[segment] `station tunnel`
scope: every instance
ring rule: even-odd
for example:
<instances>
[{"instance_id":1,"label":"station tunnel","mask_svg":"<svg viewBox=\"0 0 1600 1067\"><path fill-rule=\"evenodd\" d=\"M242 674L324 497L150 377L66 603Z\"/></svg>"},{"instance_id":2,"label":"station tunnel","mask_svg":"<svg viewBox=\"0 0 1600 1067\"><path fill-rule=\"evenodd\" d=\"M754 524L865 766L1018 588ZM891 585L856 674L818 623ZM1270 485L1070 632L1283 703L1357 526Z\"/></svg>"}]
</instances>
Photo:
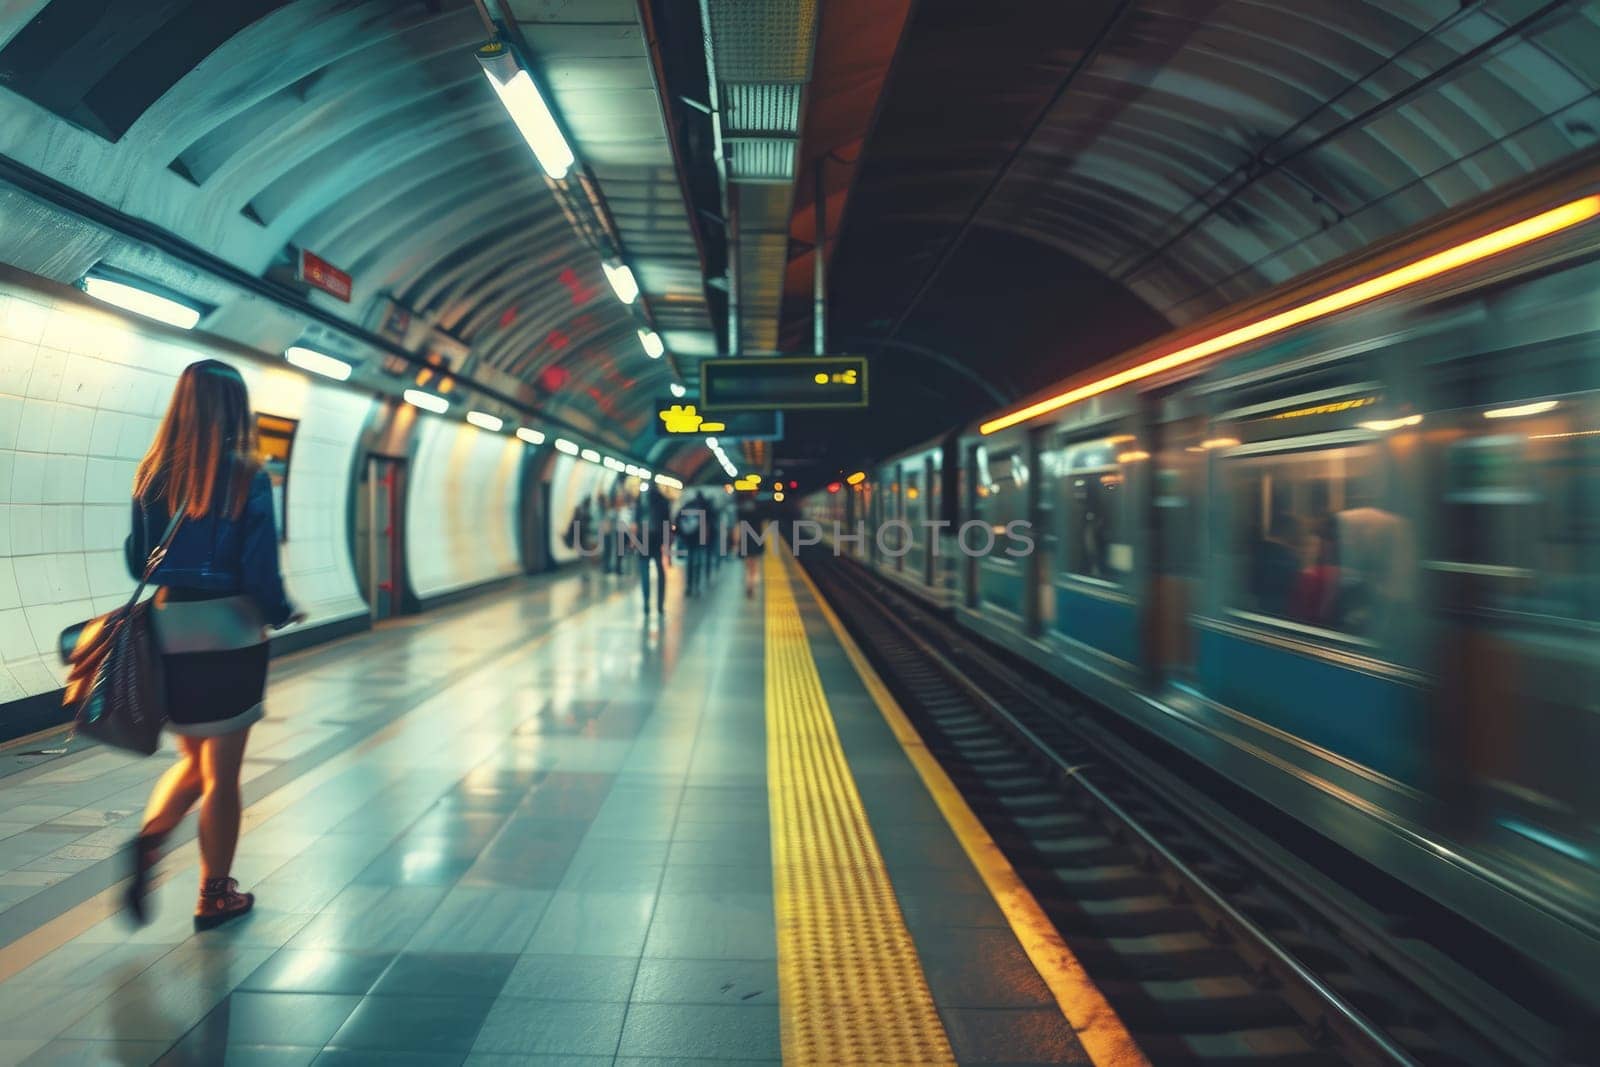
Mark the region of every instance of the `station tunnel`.
<instances>
[{"instance_id":1,"label":"station tunnel","mask_svg":"<svg viewBox=\"0 0 1600 1067\"><path fill-rule=\"evenodd\" d=\"M1600 0L205 0L18 0L0 5L0 1064L1546 1064L1600 1057Z\"/></svg>"}]
</instances>

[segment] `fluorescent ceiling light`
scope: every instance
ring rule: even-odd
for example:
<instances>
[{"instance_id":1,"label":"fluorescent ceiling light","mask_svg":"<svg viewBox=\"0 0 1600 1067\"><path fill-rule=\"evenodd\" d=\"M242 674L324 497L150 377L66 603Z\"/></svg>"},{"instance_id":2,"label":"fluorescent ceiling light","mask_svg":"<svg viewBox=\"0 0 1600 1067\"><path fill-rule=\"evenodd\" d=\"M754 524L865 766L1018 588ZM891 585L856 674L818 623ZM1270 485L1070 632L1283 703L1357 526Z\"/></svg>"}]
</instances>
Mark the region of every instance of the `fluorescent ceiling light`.
<instances>
[{"instance_id":1,"label":"fluorescent ceiling light","mask_svg":"<svg viewBox=\"0 0 1600 1067\"><path fill-rule=\"evenodd\" d=\"M291 364L307 371L340 381L348 380L352 372L352 366L344 361L303 346L293 346L284 351L285 359Z\"/></svg>"},{"instance_id":2,"label":"fluorescent ceiling light","mask_svg":"<svg viewBox=\"0 0 1600 1067\"><path fill-rule=\"evenodd\" d=\"M568 455L578 455L579 451L579 447L574 443L563 438L557 438L554 443L556 449L561 452Z\"/></svg>"},{"instance_id":3,"label":"fluorescent ceiling light","mask_svg":"<svg viewBox=\"0 0 1600 1067\"><path fill-rule=\"evenodd\" d=\"M713 450L719 449L719 443L717 437L707 437L705 440L706 445Z\"/></svg>"},{"instance_id":4,"label":"fluorescent ceiling light","mask_svg":"<svg viewBox=\"0 0 1600 1067\"><path fill-rule=\"evenodd\" d=\"M637 331L640 341L648 357L652 359L659 359L665 350L664 343L657 333L647 328L642 328Z\"/></svg>"},{"instance_id":5,"label":"fluorescent ceiling light","mask_svg":"<svg viewBox=\"0 0 1600 1067\"><path fill-rule=\"evenodd\" d=\"M500 417L477 411L469 411L466 416L466 421L477 427L490 431L497 432L502 429L504 422Z\"/></svg>"},{"instance_id":6,"label":"fluorescent ceiling light","mask_svg":"<svg viewBox=\"0 0 1600 1067\"><path fill-rule=\"evenodd\" d=\"M443 413L449 410L449 401L442 397L422 390L414 389L408 389L403 392L403 397L406 402L421 409L435 413Z\"/></svg>"},{"instance_id":7,"label":"fluorescent ceiling light","mask_svg":"<svg viewBox=\"0 0 1600 1067\"><path fill-rule=\"evenodd\" d=\"M602 263L605 275L621 303L632 305L639 295L639 287L630 268L624 263L619 262L613 263L608 261Z\"/></svg>"},{"instance_id":8,"label":"fluorescent ceiling light","mask_svg":"<svg viewBox=\"0 0 1600 1067\"><path fill-rule=\"evenodd\" d=\"M581 450L581 456L584 460L595 463L601 463L601 457L597 450L585 448Z\"/></svg>"},{"instance_id":9,"label":"fluorescent ceiling light","mask_svg":"<svg viewBox=\"0 0 1600 1067\"><path fill-rule=\"evenodd\" d=\"M539 430L526 427L521 427L516 432L516 436L526 442L533 445L540 445L545 441L546 435Z\"/></svg>"},{"instance_id":10,"label":"fluorescent ceiling light","mask_svg":"<svg viewBox=\"0 0 1600 1067\"><path fill-rule=\"evenodd\" d=\"M676 398L681 398L685 396L687 392L686 388L683 384L676 382L672 382L669 387L672 396Z\"/></svg>"},{"instance_id":11,"label":"fluorescent ceiling light","mask_svg":"<svg viewBox=\"0 0 1600 1067\"><path fill-rule=\"evenodd\" d=\"M139 287L92 274L83 279L84 292L96 299L153 320L185 330L191 329L198 324L202 313L196 308Z\"/></svg>"},{"instance_id":12,"label":"fluorescent ceiling light","mask_svg":"<svg viewBox=\"0 0 1600 1067\"><path fill-rule=\"evenodd\" d=\"M1483 414L1485 418L1491 419L1512 418L1538 414L1550 411L1558 406L1558 401L1551 400L1535 402L1503 408L1486 410Z\"/></svg>"},{"instance_id":13,"label":"fluorescent ceiling light","mask_svg":"<svg viewBox=\"0 0 1600 1067\"><path fill-rule=\"evenodd\" d=\"M533 151L540 165L552 179L562 180L576 160L554 117L527 70L521 67L508 48L500 42L492 42L477 50L476 55L488 79L517 128Z\"/></svg>"},{"instance_id":14,"label":"fluorescent ceiling light","mask_svg":"<svg viewBox=\"0 0 1600 1067\"><path fill-rule=\"evenodd\" d=\"M625 464L613 457L607 456L603 458L603 465L608 469L619 472L625 471Z\"/></svg>"},{"instance_id":15,"label":"fluorescent ceiling light","mask_svg":"<svg viewBox=\"0 0 1600 1067\"><path fill-rule=\"evenodd\" d=\"M654 477L654 481L659 484L676 489L683 489L683 484L680 480L668 475L657 473Z\"/></svg>"}]
</instances>

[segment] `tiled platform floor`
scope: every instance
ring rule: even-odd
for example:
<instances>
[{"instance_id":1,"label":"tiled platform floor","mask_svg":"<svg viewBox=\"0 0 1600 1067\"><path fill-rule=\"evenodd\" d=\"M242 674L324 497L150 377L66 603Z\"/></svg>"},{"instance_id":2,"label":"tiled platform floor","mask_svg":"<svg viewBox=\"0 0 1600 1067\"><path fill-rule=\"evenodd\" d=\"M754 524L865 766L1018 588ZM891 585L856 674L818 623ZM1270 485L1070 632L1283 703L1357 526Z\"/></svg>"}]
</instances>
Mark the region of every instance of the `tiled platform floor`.
<instances>
[{"instance_id":1,"label":"tiled platform floor","mask_svg":"<svg viewBox=\"0 0 1600 1067\"><path fill-rule=\"evenodd\" d=\"M136 931L115 910L121 846L164 759L135 760L97 750L55 759L0 777L0 1063L442 1064L775 1063L781 1059L765 753L762 598L744 599L737 567L725 567L707 598L685 603L675 583L664 622L640 625L636 582L559 576L287 659L275 667L267 721L251 739L245 831L235 874L259 895L256 915L200 937L189 926L196 873L191 819L156 891L157 920ZM964 1062L1081 1061L1081 1055L977 880L954 860L949 834L870 722L868 700L857 691L840 697L853 719L839 725L892 873L920 881L902 902L957 1053ZM849 667L806 613L824 677Z\"/></svg>"}]
</instances>

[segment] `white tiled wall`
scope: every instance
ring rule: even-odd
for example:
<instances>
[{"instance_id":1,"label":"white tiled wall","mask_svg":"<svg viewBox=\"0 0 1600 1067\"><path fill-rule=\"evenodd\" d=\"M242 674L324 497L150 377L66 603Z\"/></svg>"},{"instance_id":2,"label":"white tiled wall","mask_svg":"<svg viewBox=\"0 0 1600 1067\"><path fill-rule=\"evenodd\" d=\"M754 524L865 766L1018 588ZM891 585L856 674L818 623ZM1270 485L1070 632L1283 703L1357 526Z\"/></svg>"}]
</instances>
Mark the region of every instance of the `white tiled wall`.
<instances>
[{"instance_id":1,"label":"white tiled wall","mask_svg":"<svg viewBox=\"0 0 1600 1067\"><path fill-rule=\"evenodd\" d=\"M407 486L406 549L408 575L413 591L424 599L520 572L517 530L520 464L526 447L514 436L484 431L468 424L427 416L419 421L417 447Z\"/></svg>"},{"instance_id":2,"label":"white tiled wall","mask_svg":"<svg viewBox=\"0 0 1600 1067\"><path fill-rule=\"evenodd\" d=\"M62 677L54 646L61 628L116 606L132 589L121 551L130 523L130 490L135 469L159 422L177 375L187 363L210 355L200 339L173 341L110 313L0 282L0 703L56 689ZM353 392L318 384L289 369L225 354L244 373L257 409L300 420L289 479L289 540L282 561L289 593L315 624L366 613L348 560L346 503L352 454L373 401Z\"/></svg>"}]
</instances>

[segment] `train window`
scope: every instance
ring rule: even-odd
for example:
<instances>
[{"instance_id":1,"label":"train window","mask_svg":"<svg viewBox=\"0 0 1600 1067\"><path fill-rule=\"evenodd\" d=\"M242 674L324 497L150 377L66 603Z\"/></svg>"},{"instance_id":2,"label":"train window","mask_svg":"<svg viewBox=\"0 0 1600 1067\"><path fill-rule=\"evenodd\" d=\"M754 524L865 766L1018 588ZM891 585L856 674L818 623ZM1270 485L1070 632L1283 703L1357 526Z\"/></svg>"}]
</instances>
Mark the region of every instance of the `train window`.
<instances>
[{"instance_id":1,"label":"train window","mask_svg":"<svg viewBox=\"0 0 1600 1067\"><path fill-rule=\"evenodd\" d=\"M1069 445L1057 451L1054 464L1062 481L1064 502L1059 550L1065 572L1098 581L1121 583L1133 569L1133 547L1130 539L1134 521L1128 510L1125 465L1148 458L1144 453L1130 452L1132 437L1120 436Z\"/></svg>"},{"instance_id":2,"label":"train window","mask_svg":"<svg viewBox=\"0 0 1600 1067\"><path fill-rule=\"evenodd\" d=\"M924 513L924 503L922 499L922 476L920 471L908 471L905 476L904 517L912 525L914 537L920 537L922 533L920 526Z\"/></svg>"},{"instance_id":3,"label":"train window","mask_svg":"<svg viewBox=\"0 0 1600 1067\"><path fill-rule=\"evenodd\" d=\"M1232 506L1233 559L1230 604L1234 609L1375 641L1403 615L1395 609L1411 598L1415 572L1414 538L1409 522L1383 507L1381 454L1373 444L1237 458L1226 461L1226 479Z\"/></svg>"},{"instance_id":4,"label":"train window","mask_svg":"<svg viewBox=\"0 0 1600 1067\"><path fill-rule=\"evenodd\" d=\"M978 514L993 526L1002 527L1013 521L1024 521L1028 519L1027 492L1026 488L1029 476L1026 458L1020 448L1002 452L992 452L980 447L977 451L977 475L976 490Z\"/></svg>"},{"instance_id":5,"label":"train window","mask_svg":"<svg viewBox=\"0 0 1600 1067\"><path fill-rule=\"evenodd\" d=\"M1600 437L1578 401L1568 400L1559 409L1519 419L1516 431L1471 435L1452 444L1445 455L1443 544L1438 547L1445 561L1431 567L1491 578L1479 587L1489 604L1500 610L1555 619L1600 621L1600 516Z\"/></svg>"}]
</instances>

